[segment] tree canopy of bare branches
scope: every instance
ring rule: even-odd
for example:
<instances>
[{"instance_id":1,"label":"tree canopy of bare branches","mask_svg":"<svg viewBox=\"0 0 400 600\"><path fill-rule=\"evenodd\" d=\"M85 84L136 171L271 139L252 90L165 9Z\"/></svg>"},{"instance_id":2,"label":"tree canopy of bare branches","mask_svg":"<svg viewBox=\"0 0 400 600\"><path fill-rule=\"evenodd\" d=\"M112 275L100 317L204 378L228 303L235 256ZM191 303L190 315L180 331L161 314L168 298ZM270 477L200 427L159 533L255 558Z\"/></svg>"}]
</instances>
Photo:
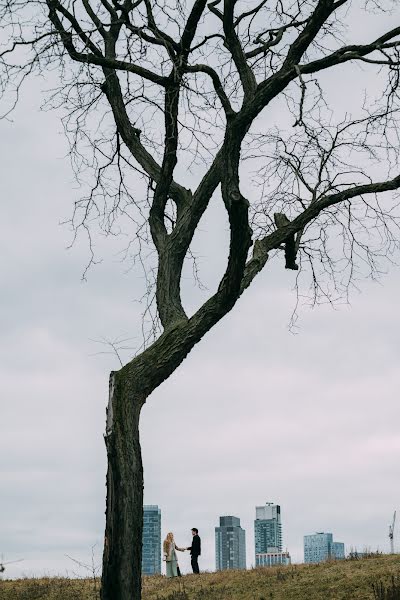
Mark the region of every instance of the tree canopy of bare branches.
<instances>
[{"instance_id":1,"label":"tree canopy of bare branches","mask_svg":"<svg viewBox=\"0 0 400 600\"><path fill-rule=\"evenodd\" d=\"M111 376L106 435L108 462L106 528L103 563L102 600L140 599L143 474L138 431L140 411L148 396L177 368L197 342L231 310L243 292L274 256L288 269L308 277L314 302L345 293L359 274L379 275L383 259L393 260L400 243L396 190L400 188L398 121L399 109L400 21L394 1L323 0L0 0L1 37L0 66L3 115L12 110L28 76L41 73L58 82L47 96L47 104L61 109L77 176L90 171L93 178L87 194L75 204L72 221L77 235L82 230L89 234L94 218L108 234L118 234L121 221L129 225L130 243L139 250L150 245L156 250L155 300L160 329L144 350ZM225 271L216 290L192 316L186 311L181 295L182 271L200 221L214 196L223 204L229 225L230 241ZM357 25L372 10L379 18L378 23L391 23L372 36ZM353 75L365 87L348 109L345 101Z\"/></svg>"}]
</instances>

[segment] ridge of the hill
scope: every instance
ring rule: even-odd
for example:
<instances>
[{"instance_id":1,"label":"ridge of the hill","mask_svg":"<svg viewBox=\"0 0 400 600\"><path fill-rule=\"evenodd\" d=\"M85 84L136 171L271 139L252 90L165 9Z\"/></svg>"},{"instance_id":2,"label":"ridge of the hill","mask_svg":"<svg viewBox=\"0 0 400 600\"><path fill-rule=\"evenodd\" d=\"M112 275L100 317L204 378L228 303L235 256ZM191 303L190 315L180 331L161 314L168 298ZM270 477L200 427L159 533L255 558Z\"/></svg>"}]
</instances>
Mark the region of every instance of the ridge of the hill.
<instances>
[{"instance_id":1,"label":"ridge of the hill","mask_svg":"<svg viewBox=\"0 0 400 600\"><path fill-rule=\"evenodd\" d=\"M286 567L262 568L244 571L228 571L185 576L181 578L168 579L162 576L143 577L143 600L400 600L400 555L382 555L358 560L333 561L317 565L294 565ZM99 581L94 579L69 579L55 578L8 580L0 581L0 600L97 600L99 596Z\"/></svg>"}]
</instances>

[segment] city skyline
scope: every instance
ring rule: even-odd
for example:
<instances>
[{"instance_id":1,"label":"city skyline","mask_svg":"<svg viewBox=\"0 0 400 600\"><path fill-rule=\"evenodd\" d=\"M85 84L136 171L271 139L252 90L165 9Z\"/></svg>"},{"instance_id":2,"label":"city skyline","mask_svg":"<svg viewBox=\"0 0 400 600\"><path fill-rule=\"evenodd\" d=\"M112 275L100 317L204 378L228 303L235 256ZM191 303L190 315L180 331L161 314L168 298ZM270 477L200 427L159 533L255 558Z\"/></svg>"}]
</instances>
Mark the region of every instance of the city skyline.
<instances>
[{"instance_id":1,"label":"city skyline","mask_svg":"<svg viewBox=\"0 0 400 600\"><path fill-rule=\"evenodd\" d=\"M255 554L255 562L249 567L267 567L292 564L292 559L287 547L283 551L282 534L281 506L268 501L265 505L255 507L257 517L254 522L254 536L252 542L247 538L248 543L252 543ZM241 525L241 518L231 515L224 515L219 517L219 526L215 526L215 570L234 569L244 569L249 568L246 559L246 532ZM331 559L339 560L345 558L345 543L334 541L332 533L316 532L315 534L303 534L303 560L296 560L295 564L321 562ZM276 546L272 546L271 535L275 536ZM306 539L309 547L306 554Z\"/></svg>"}]
</instances>

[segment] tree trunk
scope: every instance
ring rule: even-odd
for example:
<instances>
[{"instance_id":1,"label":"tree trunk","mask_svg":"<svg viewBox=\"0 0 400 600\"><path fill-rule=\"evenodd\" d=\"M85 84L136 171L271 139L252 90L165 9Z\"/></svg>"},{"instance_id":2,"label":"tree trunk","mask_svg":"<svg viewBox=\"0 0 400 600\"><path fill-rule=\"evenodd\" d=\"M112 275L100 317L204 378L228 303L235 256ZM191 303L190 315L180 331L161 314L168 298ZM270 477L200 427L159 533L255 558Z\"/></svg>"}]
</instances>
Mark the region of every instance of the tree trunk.
<instances>
[{"instance_id":1,"label":"tree trunk","mask_svg":"<svg viewBox=\"0 0 400 600\"><path fill-rule=\"evenodd\" d=\"M143 511L143 473L139 433L139 420L143 399L131 387L132 375L124 369L118 372L112 372L110 376L110 387L105 440L108 460L105 541L104 542L101 600L141 600L141 570Z\"/></svg>"}]
</instances>

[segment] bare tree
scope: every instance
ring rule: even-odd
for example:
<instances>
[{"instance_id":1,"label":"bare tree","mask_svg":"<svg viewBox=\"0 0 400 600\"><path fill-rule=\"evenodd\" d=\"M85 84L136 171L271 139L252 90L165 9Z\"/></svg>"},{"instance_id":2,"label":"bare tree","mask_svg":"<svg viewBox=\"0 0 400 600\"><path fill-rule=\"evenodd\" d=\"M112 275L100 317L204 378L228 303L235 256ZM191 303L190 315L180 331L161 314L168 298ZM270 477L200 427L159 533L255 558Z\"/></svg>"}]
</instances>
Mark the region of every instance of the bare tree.
<instances>
[{"instance_id":1,"label":"bare tree","mask_svg":"<svg viewBox=\"0 0 400 600\"><path fill-rule=\"evenodd\" d=\"M400 24L391 16L393 27L364 42L357 24L364 11L389 11L396 6L390 0L357 2L341 0L195 0L133 0L0 0L0 13L3 43L0 55L3 99L10 111L28 74L59 74L60 82L48 99L50 105L62 108L77 177L90 168L95 176L89 193L75 204L73 222L77 232L84 230L90 236L90 223L97 217L105 231L116 235L121 219L130 226L130 241L144 262L140 249L152 242L158 264L148 263L148 294L154 279L156 308L152 340L141 352L110 377L105 441L108 459L106 521L101 598L105 600L138 600L141 596L141 560L143 477L139 433L140 411L148 396L175 371L197 342L234 307L236 301L272 257L284 255L286 268L309 276L314 302L346 292L359 273L380 274L382 258L392 259L400 243L396 194L384 193L399 189L398 140ZM226 268L217 289L193 315L187 315L181 299L182 270L201 218L215 195L223 201L231 234ZM347 72L351 65L356 75L362 68L371 86L355 111L333 110L325 88L340 68ZM179 182L191 168L196 185L190 190Z\"/></svg>"}]
</instances>

